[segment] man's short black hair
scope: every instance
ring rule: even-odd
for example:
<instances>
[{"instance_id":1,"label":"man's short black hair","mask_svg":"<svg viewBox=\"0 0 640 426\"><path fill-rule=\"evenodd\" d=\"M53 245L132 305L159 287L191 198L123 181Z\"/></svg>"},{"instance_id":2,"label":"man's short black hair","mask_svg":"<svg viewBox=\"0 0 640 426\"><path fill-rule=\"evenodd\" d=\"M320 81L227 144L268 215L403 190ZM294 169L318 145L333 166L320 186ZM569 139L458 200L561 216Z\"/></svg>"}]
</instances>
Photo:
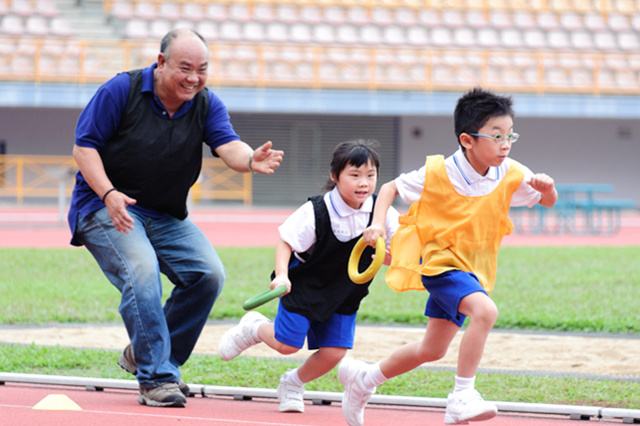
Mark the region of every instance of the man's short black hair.
<instances>
[{"instance_id":1,"label":"man's short black hair","mask_svg":"<svg viewBox=\"0 0 640 426\"><path fill-rule=\"evenodd\" d=\"M475 133L480 130L490 118L508 115L514 118L514 113L512 107L512 101L510 97L500 96L477 87L462 96L457 103L454 114L454 124L456 137L463 133Z\"/></svg>"},{"instance_id":2,"label":"man's short black hair","mask_svg":"<svg viewBox=\"0 0 640 426\"><path fill-rule=\"evenodd\" d=\"M169 55L168 52L171 42L176 39L180 35L186 32L190 32L198 37L206 46L207 44L205 39L199 33L194 30L190 29L173 29L166 34L162 39L160 45L160 51L167 59Z\"/></svg>"}]
</instances>

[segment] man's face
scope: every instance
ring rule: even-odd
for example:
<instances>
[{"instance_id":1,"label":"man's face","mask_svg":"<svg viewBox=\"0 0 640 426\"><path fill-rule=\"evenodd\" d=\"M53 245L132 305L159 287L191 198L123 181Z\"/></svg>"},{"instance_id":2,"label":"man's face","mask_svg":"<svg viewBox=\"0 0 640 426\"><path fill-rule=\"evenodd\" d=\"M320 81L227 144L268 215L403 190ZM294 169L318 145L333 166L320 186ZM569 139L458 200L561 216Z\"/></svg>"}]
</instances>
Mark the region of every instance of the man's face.
<instances>
[{"instance_id":1,"label":"man's face","mask_svg":"<svg viewBox=\"0 0 640 426\"><path fill-rule=\"evenodd\" d=\"M205 87L208 74L208 52L203 42L198 38L188 34L173 40L165 54L160 53L158 59L158 87L157 91L163 102L178 106L185 102L190 100Z\"/></svg>"}]
</instances>

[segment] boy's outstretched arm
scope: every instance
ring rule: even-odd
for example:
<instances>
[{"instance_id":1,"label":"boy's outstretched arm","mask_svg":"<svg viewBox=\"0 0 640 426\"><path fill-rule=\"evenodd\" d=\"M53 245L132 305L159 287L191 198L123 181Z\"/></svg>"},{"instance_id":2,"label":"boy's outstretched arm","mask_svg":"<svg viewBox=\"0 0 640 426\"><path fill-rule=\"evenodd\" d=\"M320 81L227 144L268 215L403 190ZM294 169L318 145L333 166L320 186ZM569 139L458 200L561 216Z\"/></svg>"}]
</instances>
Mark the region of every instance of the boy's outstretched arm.
<instances>
[{"instance_id":1,"label":"boy's outstretched arm","mask_svg":"<svg viewBox=\"0 0 640 426\"><path fill-rule=\"evenodd\" d=\"M558 199L558 195L553 178L543 173L539 173L533 175L527 183L534 189L541 193L542 196L539 202L539 204L545 207L553 207Z\"/></svg>"},{"instance_id":2,"label":"boy's outstretched arm","mask_svg":"<svg viewBox=\"0 0 640 426\"><path fill-rule=\"evenodd\" d=\"M398 193L395 181L391 181L382 185L375 203L374 213L372 223L363 233L363 237L366 243L371 246L375 246L376 241L379 236L386 240L385 229L386 217L388 209L393 203Z\"/></svg>"},{"instance_id":3,"label":"boy's outstretched arm","mask_svg":"<svg viewBox=\"0 0 640 426\"><path fill-rule=\"evenodd\" d=\"M276 245L275 256L275 276L270 285L270 289L273 289L279 286L284 285L287 289L288 294L291 290L291 283L288 277L288 267L290 258L293 251L290 245L281 238Z\"/></svg>"}]
</instances>

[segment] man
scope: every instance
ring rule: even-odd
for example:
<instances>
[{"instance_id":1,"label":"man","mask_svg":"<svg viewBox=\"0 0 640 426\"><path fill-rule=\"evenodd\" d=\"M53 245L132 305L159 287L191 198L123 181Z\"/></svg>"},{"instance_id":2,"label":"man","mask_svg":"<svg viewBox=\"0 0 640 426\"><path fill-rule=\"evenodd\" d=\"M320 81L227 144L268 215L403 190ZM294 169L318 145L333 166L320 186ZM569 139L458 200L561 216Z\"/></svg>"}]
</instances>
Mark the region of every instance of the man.
<instances>
[{"instance_id":1,"label":"man","mask_svg":"<svg viewBox=\"0 0 640 426\"><path fill-rule=\"evenodd\" d=\"M271 141L253 151L234 131L226 108L216 95L205 88L208 71L208 51L204 38L189 29L171 30L162 40L156 63L145 69L120 73L100 87L79 117L73 155L79 167L70 207L69 218L73 245L85 245L110 281L121 293L120 312L131 341L120 358L120 366L136 375L140 388L139 404L153 406L184 406L189 389L181 379L179 368L189 357L225 280L223 265L207 238L187 217L186 203L188 192L200 173L203 141L234 171L272 174L282 162L283 152L271 149ZM165 274L175 286L163 307L161 302L162 292L160 273Z\"/></svg>"}]
</instances>

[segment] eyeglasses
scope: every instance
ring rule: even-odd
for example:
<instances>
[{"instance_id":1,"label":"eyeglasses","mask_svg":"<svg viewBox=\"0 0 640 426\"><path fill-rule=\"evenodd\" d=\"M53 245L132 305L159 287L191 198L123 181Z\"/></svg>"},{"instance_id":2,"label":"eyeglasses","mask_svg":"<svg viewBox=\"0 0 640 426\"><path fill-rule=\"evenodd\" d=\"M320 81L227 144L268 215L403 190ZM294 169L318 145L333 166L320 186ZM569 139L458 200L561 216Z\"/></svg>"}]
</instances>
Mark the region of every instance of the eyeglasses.
<instances>
[{"instance_id":1,"label":"eyeglasses","mask_svg":"<svg viewBox=\"0 0 640 426\"><path fill-rule=\"evenodd\" d=\"M520 136L518 133L512 133L505 135L499 134L491 135L483 133L469 133L471 136L487 138L492 140L496 144L502 145L508 142L511 144L517 142Z\"/></svg>"}]
</instances>

